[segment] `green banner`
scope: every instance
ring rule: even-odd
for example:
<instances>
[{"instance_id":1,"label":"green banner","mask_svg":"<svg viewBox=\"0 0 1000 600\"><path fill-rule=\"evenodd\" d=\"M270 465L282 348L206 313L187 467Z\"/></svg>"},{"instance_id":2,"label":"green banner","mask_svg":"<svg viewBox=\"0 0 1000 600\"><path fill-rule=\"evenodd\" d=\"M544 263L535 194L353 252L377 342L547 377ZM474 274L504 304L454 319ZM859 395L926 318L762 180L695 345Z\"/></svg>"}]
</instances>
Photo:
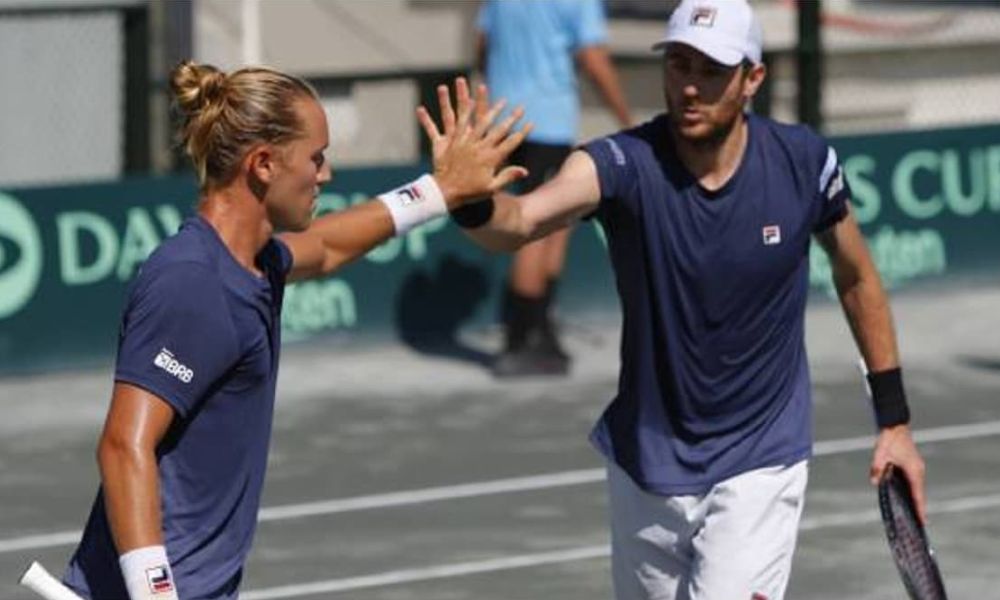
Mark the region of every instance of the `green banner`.
<instances>
[{"instance_id":1,"label":"green banner","mask_svg":"<svg viewBox=\"0 0 1000 600\"><path fill-rule=\"evenodd\" d=\"M193 212L197 192L190 177L127 180L104 184L0 191L0 372L17 372L106 363L114 351L120 313L130 281L148 254ZM890 286L961 273L996 273L1000 244L1000 126L838 138L833 140L853 190L856 213L884 279ZM476 360L483 358L473 349L463 347L456 334L460 326L493 322L509 259L480 250L466 240L460 230L441 218L384 244L331 278L292 285L287 292L283 321L286 341L323 337L330 342L391 335L421 349ZM558 305L563 314L617 310L618 302L600 231L593 222L579 224L571 242ZM336 211L420 175L423 166L340 170L319 201L322 212ZM811 283L818 289L830 291L830 265L823 252L814 243L811 255Z\"/></svg>"},{"instance_id":2,"label":"green banner","mask_svg":"<svg viewBox=\"0 0 1000 600\"><path fill-rule=\"evenodd\" d=\"M118 317L126 286L149 253L168 235L176 231L194 199L194 187L188 180L128 181L88 186L0 191L0 370L8 372L78 364L105 359L114 348Z\"/></svg>"},{"instance_id":3,"label":"green banner","mask_svg":"<svg viewBox=\"0 0 1000 600\"><path fill-rule=\"evenodd\" d=\"M855 213L883 279L890 288L930 277L948 274L997 273L1000 258L1000 126L980 127L835 138L832 142L839 155L852 190ZM831 288L829 260L815 243L811 251L811 284L827 290Z\"/></svg>"}]
</instances>

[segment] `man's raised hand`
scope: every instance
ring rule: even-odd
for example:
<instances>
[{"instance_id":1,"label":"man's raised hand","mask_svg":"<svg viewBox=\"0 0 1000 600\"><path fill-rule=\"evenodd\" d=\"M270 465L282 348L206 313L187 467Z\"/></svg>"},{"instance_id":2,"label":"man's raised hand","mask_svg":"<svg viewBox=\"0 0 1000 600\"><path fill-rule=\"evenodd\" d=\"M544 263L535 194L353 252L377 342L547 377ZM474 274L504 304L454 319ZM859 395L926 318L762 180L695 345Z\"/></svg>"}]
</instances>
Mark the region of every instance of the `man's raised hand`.
<instances>
[{"instance_id":1,"label":"man's raised hand","mask_svg":"<svg viewBox=\"0 0 1000 600\"><path fill-rule=\"evenodd\" d=\"M418 119L431 143L434 168L433 176L442 193L449 208L456 208L466 201L491 195L511 183L527 175L527 170L519 166L501 167L511 152L521 144L532 128L530 122L514 132L514 126L523 115L523 109L519 107L498 123L493 124L505 106L503 100L490 104L486 85L477 86L475 100L471 97L468 82L460 76L455 82L456 107L452 107L449 86L442 85L437 88L443 132L436 124L425 107L421 106L417 109Z\"/></svg>"}]
</instances>

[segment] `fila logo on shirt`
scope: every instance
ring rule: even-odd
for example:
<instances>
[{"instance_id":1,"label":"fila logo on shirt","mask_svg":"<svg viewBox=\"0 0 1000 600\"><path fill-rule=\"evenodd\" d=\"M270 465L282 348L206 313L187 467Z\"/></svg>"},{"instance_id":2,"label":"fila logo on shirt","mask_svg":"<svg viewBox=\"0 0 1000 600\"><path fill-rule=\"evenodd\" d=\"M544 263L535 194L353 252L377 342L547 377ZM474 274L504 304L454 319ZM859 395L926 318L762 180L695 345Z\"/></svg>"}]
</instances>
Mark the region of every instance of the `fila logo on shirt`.
<instances>
[{"instance_id":1,"label":"fila logo on shirt","mask_svg":"<svg viewBox=\"0 0 1000 600\"><path fill-rule=\"evenodd\" d=\"M713 27L716 16L716 9L713 7L698 6L693 10L690 21L690 25L708 28Z\"/></svg>"},{"instance_id":2,"label":"fila logo on shirt","mask_svg":"<svg viewBox=\"0 0 1000 600\"><path fill-rule=\"evenodd\" d=\"M146 570L146 577L150 592L155 595L174 591L174 587L169 570L165 565L161 565Z\"/></svg>"},{"instance_id":3,"label":"fila logo on shirt","mask_svg":"<svg viewBox=\"0 0 1000 600\"><path fill-rule=\"evenodd\" d=\"M768 225L763 227L762 231L763 241L764 245L778 245L781 241L781 235L780 226L776 225Z\"/></svg>"},{"instance_id":4,"label":"fila logo on shirt","mask_svg":"<svg viewBox=\"0 0 1000 600\"><path fill-rule=\"evenodd\" d=\"M176 377L184 383L190 383L194 375L193 370L178 361L168 349L162 348L153 361L154 365L164 370L168 373Z\"/></svg>"}]
</instances>

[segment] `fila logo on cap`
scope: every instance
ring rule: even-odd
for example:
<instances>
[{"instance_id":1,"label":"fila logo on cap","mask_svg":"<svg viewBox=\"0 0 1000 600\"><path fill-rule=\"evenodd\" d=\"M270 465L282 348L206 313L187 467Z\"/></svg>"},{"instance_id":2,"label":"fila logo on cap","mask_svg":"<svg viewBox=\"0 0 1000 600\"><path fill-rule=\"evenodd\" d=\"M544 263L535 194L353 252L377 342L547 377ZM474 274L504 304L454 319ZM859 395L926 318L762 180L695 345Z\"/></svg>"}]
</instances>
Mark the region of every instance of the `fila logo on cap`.
<instances>
[{"instance_id":1,"label":"fila logo on cap","mask_svg":"<svg viewBox=\"0 0 1000 600\"><path fill-rule=\"evenodd\" d=\"M709 28L713 26L716 18L717 9L713 7L699 6L692 11L690 22L691 25L696 26Z\"/></svg>"},{"instance_id":2,"label":"fila logo on cap","mask_svg":"<svg viewBox=\"0 0 1000 600\"><path fill-rule=\"evenodd\" d=\"M776 225L763 226L762 232L764 245L778 245L781 241L781 235L780 226Z\"/></svg>"}]
</instances>

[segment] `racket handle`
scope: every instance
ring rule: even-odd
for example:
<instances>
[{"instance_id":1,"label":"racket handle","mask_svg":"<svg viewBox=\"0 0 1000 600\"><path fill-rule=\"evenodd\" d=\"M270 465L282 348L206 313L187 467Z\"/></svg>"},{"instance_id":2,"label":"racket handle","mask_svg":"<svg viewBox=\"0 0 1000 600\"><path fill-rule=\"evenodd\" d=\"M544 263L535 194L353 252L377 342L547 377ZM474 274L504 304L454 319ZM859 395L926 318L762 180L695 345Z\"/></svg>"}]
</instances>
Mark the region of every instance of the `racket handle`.
<instances>
[{"instance_id":1,"label":"racket handle","mask_svg":"<svg viewBox=\"0 0 1000 600\"><path fill-rule=\"evenodd\" d=\"M21 585L30 589L46 600L83 600L49 573L38 561L33 561L18 581Z\"/></svg>"}]
</instances>

